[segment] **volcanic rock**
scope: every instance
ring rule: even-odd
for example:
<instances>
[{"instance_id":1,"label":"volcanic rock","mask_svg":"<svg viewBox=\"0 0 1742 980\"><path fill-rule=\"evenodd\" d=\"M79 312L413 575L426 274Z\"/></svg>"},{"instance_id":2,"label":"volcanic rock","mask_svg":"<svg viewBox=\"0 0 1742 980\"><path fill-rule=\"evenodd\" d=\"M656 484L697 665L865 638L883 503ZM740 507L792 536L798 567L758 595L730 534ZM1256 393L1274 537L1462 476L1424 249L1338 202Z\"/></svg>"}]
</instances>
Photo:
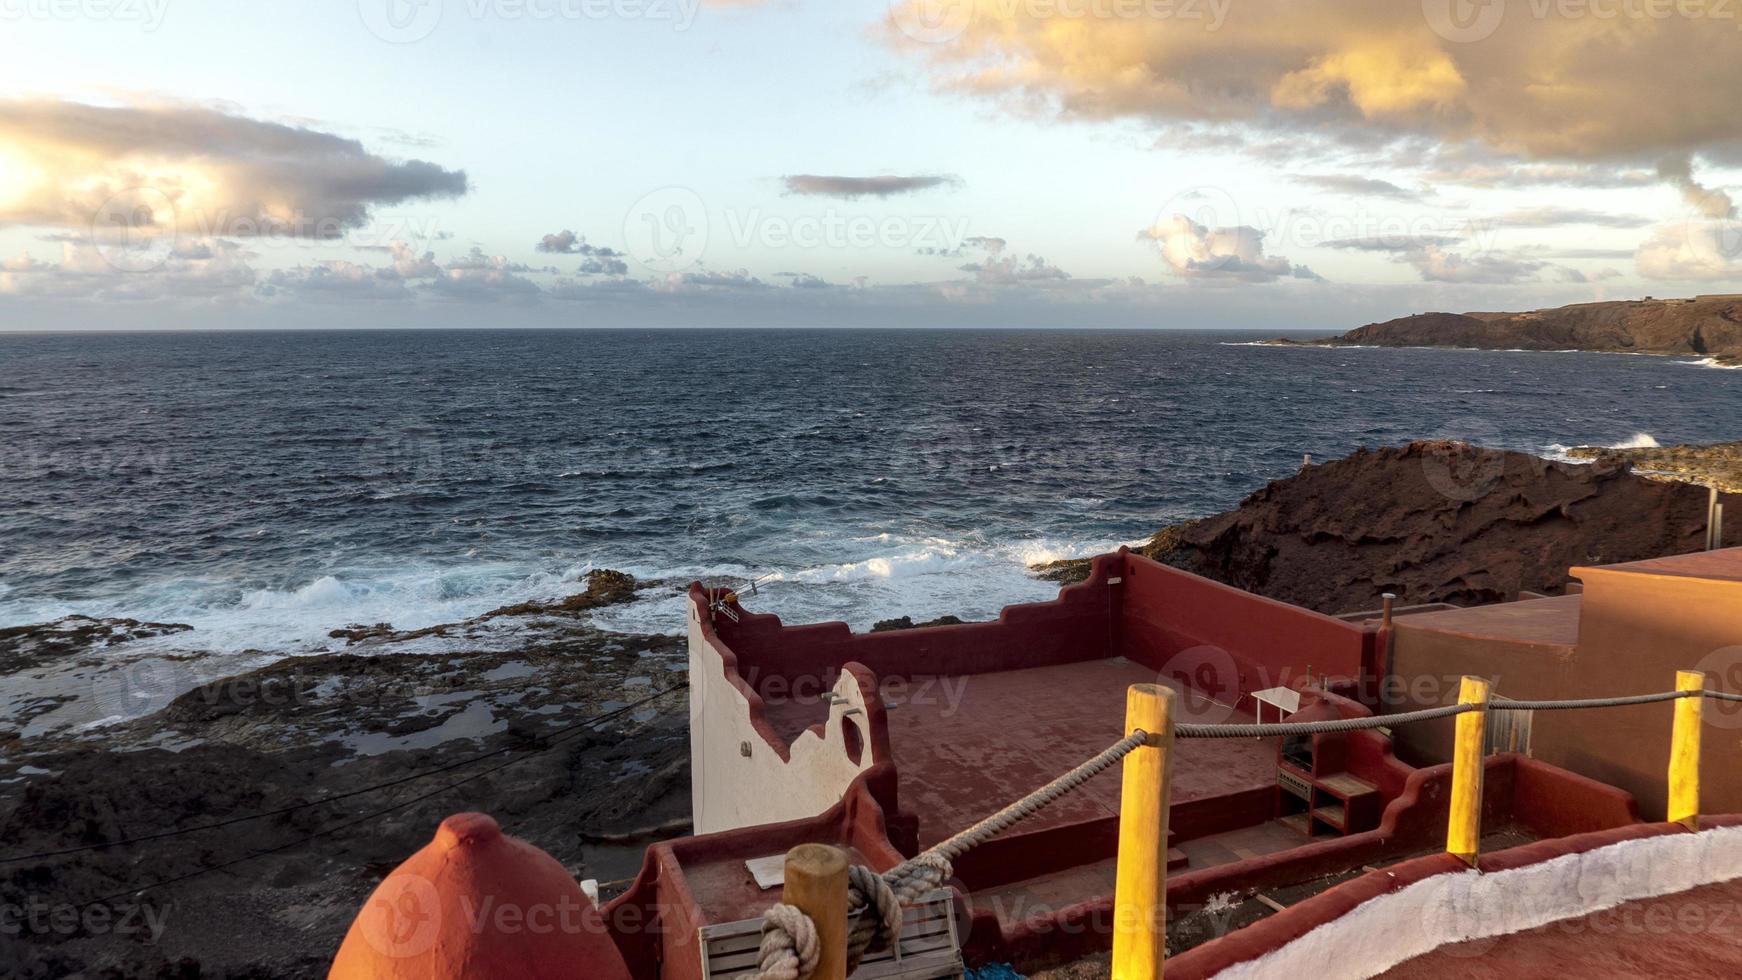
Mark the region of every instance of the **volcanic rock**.
<instances>
[{"instance_id":1,"label":"volcanic rock","mask_svg":"<svg viewBox=\"0 0 1742 980\"><path fill-rule=\"evenodd\" d=\"M1405 604L1439 602L1469 605L1513 599L1522 591L1555 594L1565 589L1572 566L1616 563L1696 550L1703 545L1709 493L1702 487L1635 476L1623 461L1602 459L1588 465L1556 462L1521 453L1484 449L1457 442L1428 441L1359 452L1343 459L1307 467L1252 494L1233 511L1163 529L1138 552L1162 562L1246 590L1330 614L1378 608L1382 592L1396 593ZM1083 563L1057 563L1040 571L1063 582L1078 580L1087 572ZM1742 521L1731 523L1725 544L1742 544ZM1737 514L1742 497L1731 496L1726 508Z\"/></svg>"}]
</instances>

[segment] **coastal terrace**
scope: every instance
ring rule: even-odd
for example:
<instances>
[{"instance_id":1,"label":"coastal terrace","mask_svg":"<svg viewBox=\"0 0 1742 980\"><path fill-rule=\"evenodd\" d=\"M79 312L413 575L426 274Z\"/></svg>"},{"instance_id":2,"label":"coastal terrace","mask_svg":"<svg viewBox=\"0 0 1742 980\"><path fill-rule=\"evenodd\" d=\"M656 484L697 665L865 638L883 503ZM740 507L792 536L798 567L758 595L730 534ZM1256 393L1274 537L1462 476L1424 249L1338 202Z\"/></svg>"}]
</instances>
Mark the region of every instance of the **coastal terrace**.
<instances>
[{"instance_id":1,"label":"coastal terrace","mask_svg":"<svg viewBox=\"0 0 1742 980\"><path fill-rule=\"evenodd\" d=\"M624 940L625 955L656 958L667 976L702 976L697 931L757 917L779 894L756 880L751 867L801 841L834 842L871 867L885 869L961 830L1122 736L1124 693L1133 684L1162 683L1175 690L1183 722L1241 722L1284 704L1290 722L1365 717L1373 712L1359 697L1371 688L1390 629L1382 620L1347 622L1224 586L1123 551L1095 559L1090 576L1050 601L1006 608L996 621L857 635L840 623L792 626L745 608L735 594L691 586L689 610L693 803L697 836L652 846L642 877L612 908L662 920L659 944ZM1218 893L1295 885L1432 849L1445 831L1451 765L1416 768L1399 761L1382 731L1350 731L1283 740L1275 737L1183 741L1176 744L1168 841L1168 904L1176 918L1188 916ZM965 951L972 961L1052 962L1104 946L1112 908L1120 787L1116 773L1106 771L1048 808L969 852L954 864ZM1484 832L1499 845L1628 826L1639 819L1629 794L1515 754L1487 759Z\"/></svg>"}]
</instances>

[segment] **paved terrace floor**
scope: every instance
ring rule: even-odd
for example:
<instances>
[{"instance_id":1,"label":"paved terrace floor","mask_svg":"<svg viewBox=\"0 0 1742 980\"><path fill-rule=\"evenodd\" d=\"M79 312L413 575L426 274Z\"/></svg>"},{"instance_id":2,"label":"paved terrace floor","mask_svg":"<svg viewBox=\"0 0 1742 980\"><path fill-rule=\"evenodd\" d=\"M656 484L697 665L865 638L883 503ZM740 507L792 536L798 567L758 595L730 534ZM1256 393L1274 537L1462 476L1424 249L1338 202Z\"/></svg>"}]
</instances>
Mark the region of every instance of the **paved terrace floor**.
<instances>
[{"instance_id":1,"label":"paved terrace floor","mask_svg":"<svg viewBox=\"0 0 1742 980\"><path fill-rule=\"evenodd\" d=\"M1126 690L1132 684L1157 682L1156 672L1122 657L1047 667L945 678L926 694L916 687L909 701L889 708L888 719L903 811L918 815L921 846L932 846L1099 752L1123 735ZM1173 802L1178 803L1275 785L1277 739L1180 740L1174 762ZM1118 814L1121 779L1117 765L1010 831L1024 833ZM1249 721L1206 699L1183 693L1174 701L1181 721Z\"/></svg>"}]
</instances>

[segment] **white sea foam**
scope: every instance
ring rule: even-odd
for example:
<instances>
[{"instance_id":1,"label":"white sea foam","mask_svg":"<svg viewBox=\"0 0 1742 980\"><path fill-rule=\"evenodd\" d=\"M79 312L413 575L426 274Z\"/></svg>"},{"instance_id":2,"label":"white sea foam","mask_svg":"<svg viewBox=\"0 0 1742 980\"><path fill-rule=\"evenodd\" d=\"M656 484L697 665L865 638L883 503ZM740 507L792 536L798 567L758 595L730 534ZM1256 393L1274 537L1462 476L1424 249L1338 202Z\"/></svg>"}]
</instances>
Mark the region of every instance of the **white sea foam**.
<instances>
[{"instance_id":1,"label":"white sea foam","mask_svg":"<svg viewBox=\"0 0 1742 980\"><path fill-rule=\"evenodd\" d=\"M1551 443L1538 455L1558 461L1579 464L1592 463L1593 459L1571 456L1571 450L1578 448L1589 448L1584 445L1574 446L1558 443ZM1657 439L1649 433L1639 432L1628 438L1602 448L1622 450L1628 449L1657 448L1661 445Z\"/></svg>"},{"instance_id":2,"label":"white sea foam","mask_svg":"<svg viewBox=\"0 0 1742 980\"><path fill-rule=\"evenodd\" d=\"M890 532L843 540L842 546L859 552L847 561L760 570L761 579L754 594L741 591L745 605L754 611L778 614L787 623L843 621L856 630L868 629L877 620L905 616L921 621L951 614L970 621L994 619L1005 605L1056 598L1058 584L1035 577L1029 566L1059 559L1097 554L1116 549L1119 542L1033 539L1000 542L960 541ZM594 618L601 627L628 632L675 632L684 620L684 596L675 590L648 594L636 602L601 610ZM663 574L665 578L712 577L723 573L712 570L697 576L693 570L686 575Z\"/></svg>"},{"instance_id":3,"label":"white sea foam","mask_svg":"<svg viewBox=\"0 0 1742 980\"><path fill-rule=\"evenodd\" d=\"M1680 362L1689 365L1721 370L1742 370L1742 364L1728 364L1720 363L1716 357L1707 357L1700 359Z\"/></svg>"}]
</instances>

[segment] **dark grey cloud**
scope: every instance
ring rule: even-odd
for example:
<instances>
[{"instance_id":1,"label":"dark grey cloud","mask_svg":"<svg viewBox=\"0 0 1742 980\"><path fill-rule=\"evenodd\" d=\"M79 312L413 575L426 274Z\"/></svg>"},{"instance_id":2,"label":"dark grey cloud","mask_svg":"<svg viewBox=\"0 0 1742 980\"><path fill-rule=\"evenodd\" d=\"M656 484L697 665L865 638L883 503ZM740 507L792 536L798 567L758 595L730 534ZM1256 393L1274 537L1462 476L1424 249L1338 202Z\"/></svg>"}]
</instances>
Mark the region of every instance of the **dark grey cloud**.
<instances>
[{"instance_id":1,"label":"dark grey cloud","mask_svg":"<svg viewBox=\"0 0 1742 980\"><path fill-rule=\"evenodd\" d=\"M848 199L867 197L883 198L946 186L959 186L962 178L952 175L887 176L860 177L801 174L785 176L782 180L787 192L792 194L834 197Z\"/></svg>"}]
</instances>

